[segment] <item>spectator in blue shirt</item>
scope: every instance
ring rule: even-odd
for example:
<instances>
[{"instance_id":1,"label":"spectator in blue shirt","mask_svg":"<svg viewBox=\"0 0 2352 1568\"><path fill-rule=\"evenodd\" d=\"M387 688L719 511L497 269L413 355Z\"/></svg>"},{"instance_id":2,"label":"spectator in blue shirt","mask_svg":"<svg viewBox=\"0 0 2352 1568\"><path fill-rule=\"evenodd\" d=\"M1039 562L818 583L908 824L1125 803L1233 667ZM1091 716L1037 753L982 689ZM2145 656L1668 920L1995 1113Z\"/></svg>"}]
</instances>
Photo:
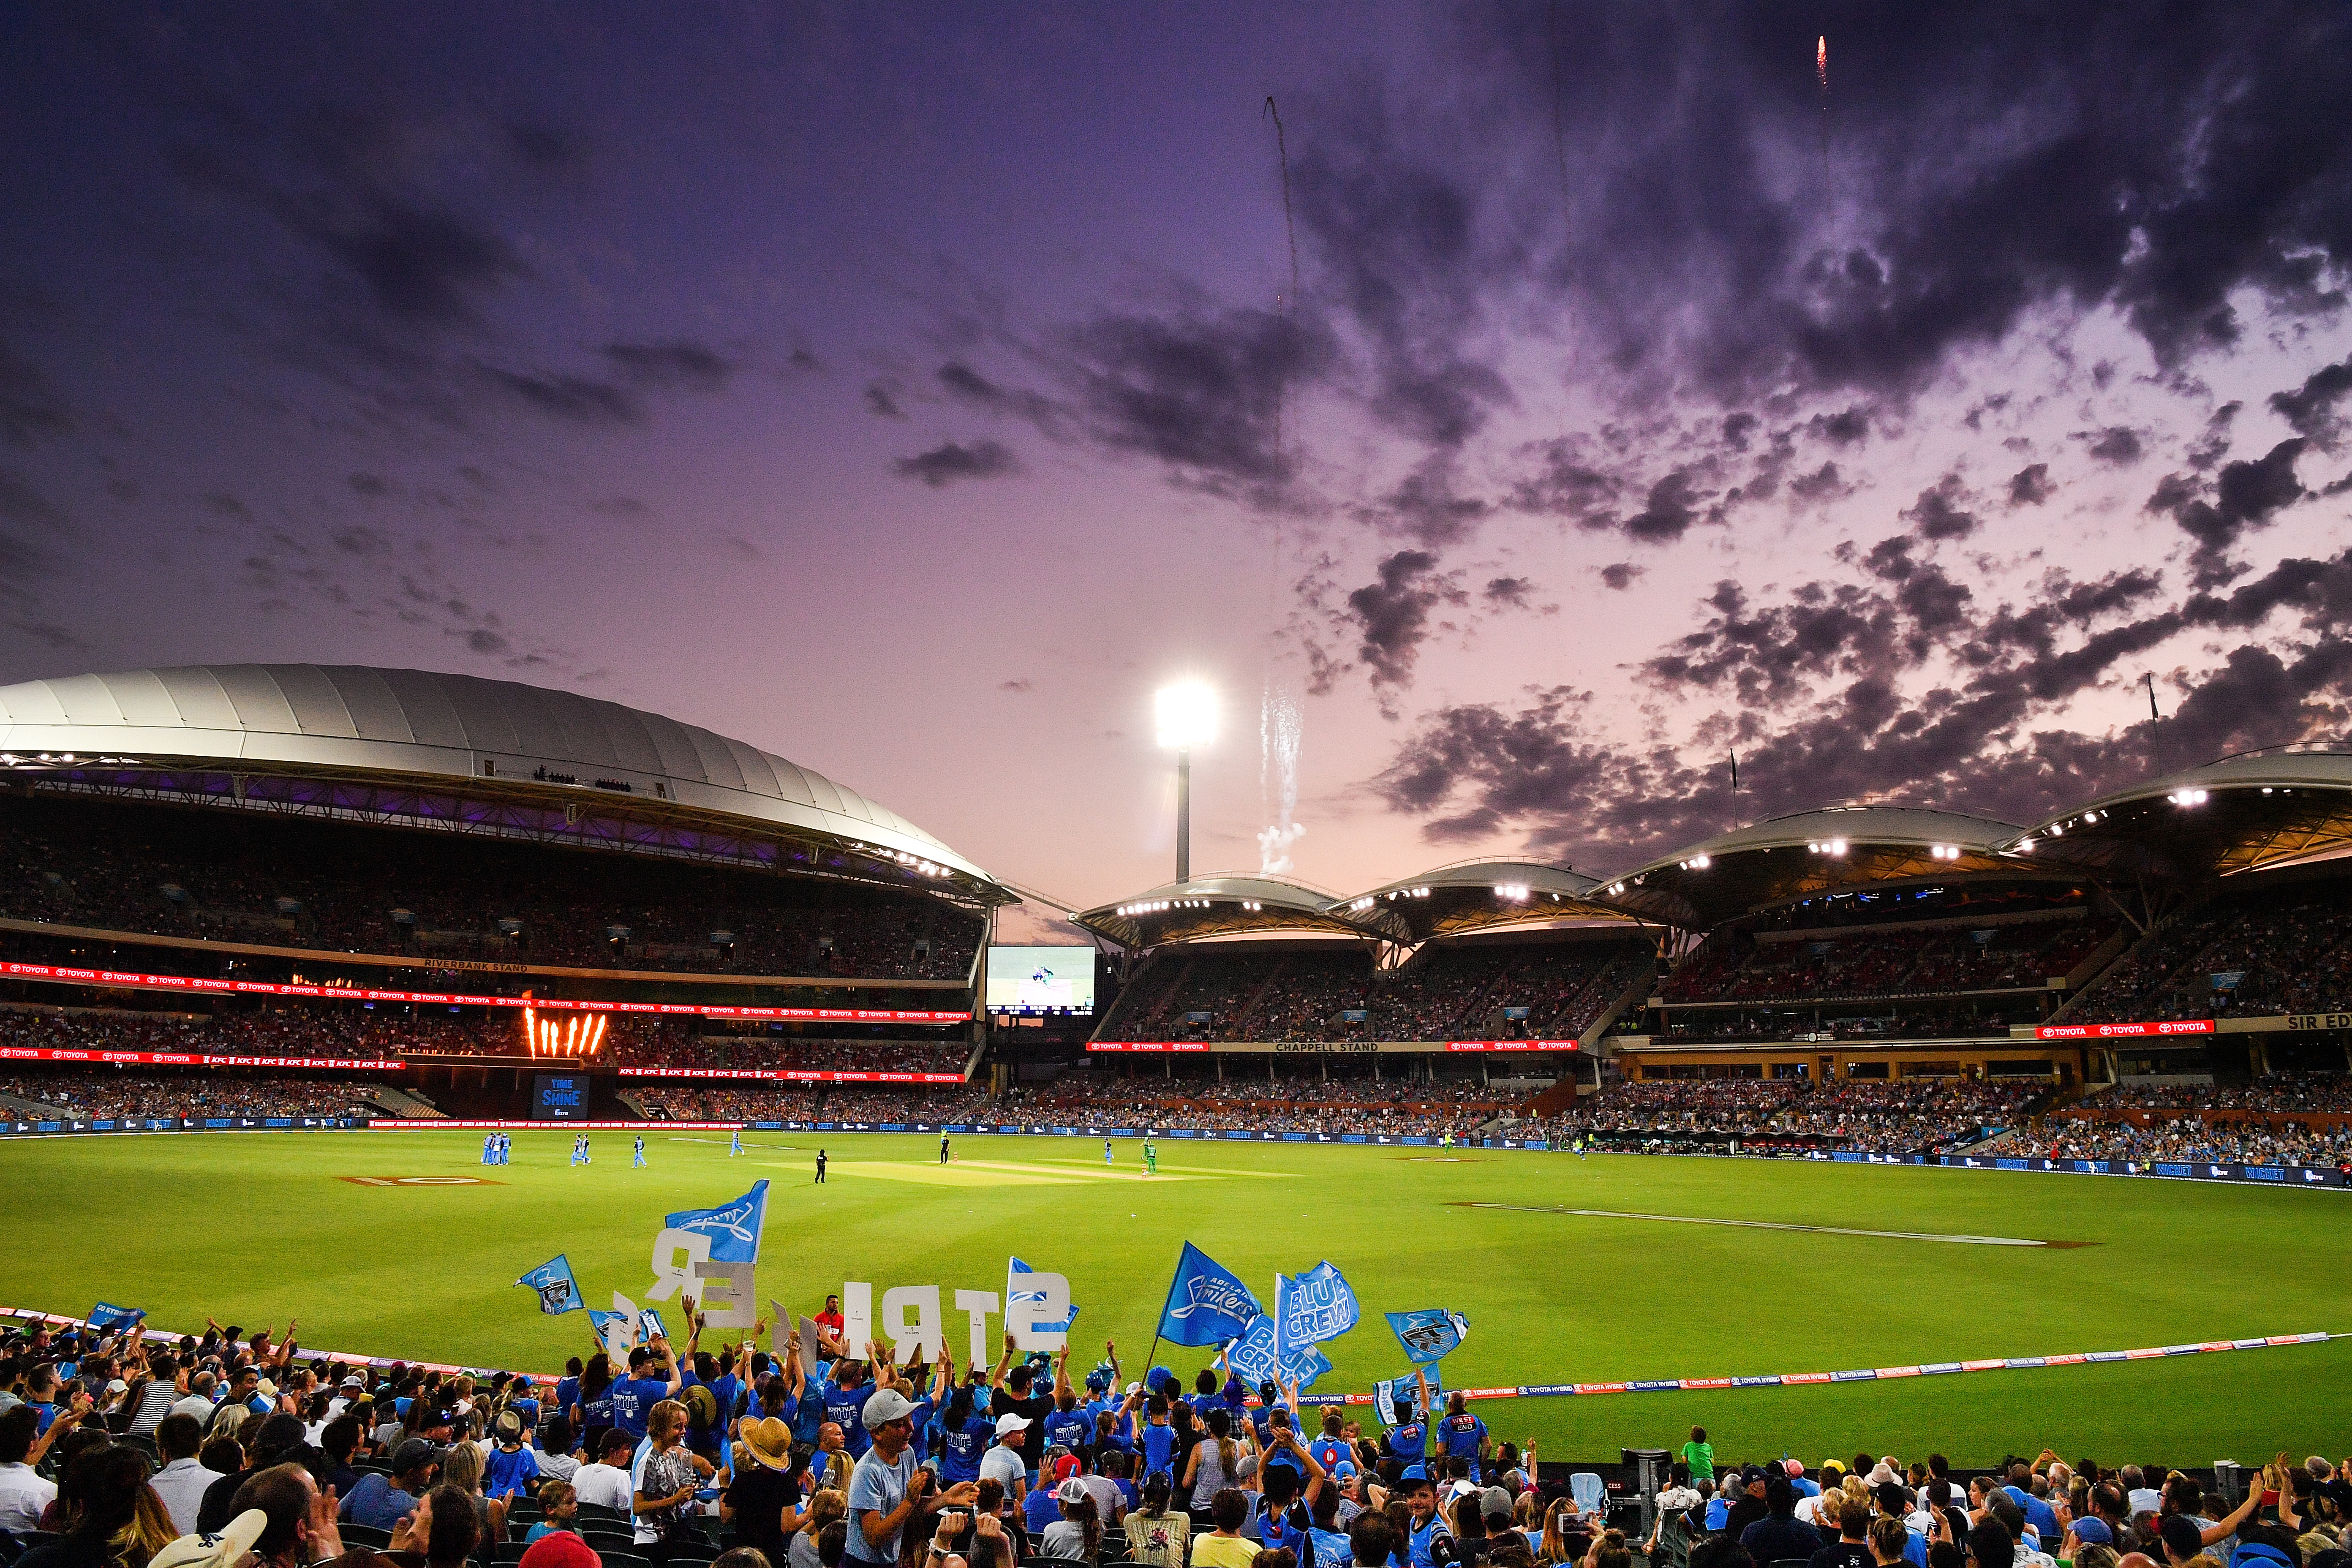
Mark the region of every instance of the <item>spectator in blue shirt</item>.
<instances>
[{"instance_id":1,"label":"spectator in blue shirt","mask_svg":"<svg viewBox=\"0 0 2352 1568\"><path fill-rule=\"evenodd\" d=\"M520 1415L511 1408L499 1413L494 1423L495 1445L488 1459L485 1495L497 1501L509 1499L516 1493L531 1491L542 1473L537 1457L526 1444L526 1426Z\"/></svg>"},{"instance_id":2,"label":"spectator in blue shirt","mask_svg":"<svg viewBox=\"0 0 2352 1568\"><path fill-rule=\"evenodd\" d=\"M630 1375L614 1384L611 1390L612 1424L633 1438L646 1438L652 1406L676 1394L683 1385L666 1340L658 1336L647 1345L636 1347L629 1354Z\"/></svg>"},{"instance_id":3,"label":"spectator in blue shirt","mask_svg":"<svg viewBox=\"0 0 2352 1568\"><path fill-rule=\"evenodd\" d=\"M1488 1437L1488 1430L1483 1419L1466 1410L1465 1396L1456 1391L1449 1396L1448 1415L1438 1424L1438 1432L1447 1458L1465 1459L1468 1463L1468 1479L1482 1481L1481 1462Z\"/></svg>"},{"instance_id":4,"label":"spectator in blue shirt","mask_svg":"<svg viewBox=\"0 0 2352 1568\"><path fill-rule=\"evenodd\" d=\"M824 1419L842 1427L852 1459L862 1458L871 1440L862 1418L865 1406L878 1386L867 1373L868 1363L853 1361L845 1356L835 1364L833 1380L825 1388L824 1401Z\"/></svg>"}]
</instances>

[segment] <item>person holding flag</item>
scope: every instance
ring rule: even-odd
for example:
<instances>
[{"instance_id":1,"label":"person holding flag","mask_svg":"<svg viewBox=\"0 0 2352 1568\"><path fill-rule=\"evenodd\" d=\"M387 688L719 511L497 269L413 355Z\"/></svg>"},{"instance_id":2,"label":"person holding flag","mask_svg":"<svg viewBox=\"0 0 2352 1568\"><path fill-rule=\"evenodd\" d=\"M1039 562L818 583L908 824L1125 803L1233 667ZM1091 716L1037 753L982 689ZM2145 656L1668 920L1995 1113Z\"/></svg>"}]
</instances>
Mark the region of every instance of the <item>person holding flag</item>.
<instances>
[{"instance_id":1,"label":"person holding flag","mask_svg":"<svg viewBox=\"0 0 2352 1568\"><path fill-rule=\"evenodd\" d=\"M640 1134L635 1137L633 1164L633 1168L645 1168L648 1164L646 1156L644 1137Z\"/></svg>"},{"instance_id":2,"label":"person holding flag","mask_svg":"<svg viewBox=\"0 0 2352 1568\"><path fill-rule=\"evenodd\" d=\"M1426 1466L1428 1430L1424 1415L1431 1399L1426 1370L1416 1366L1415 1372L1419 1391L1419 1402L1399 1394L1393 1401L1394 1426L1382 1436L1385 1455L1412 1468Z\"/></svg>"}]
</instances>

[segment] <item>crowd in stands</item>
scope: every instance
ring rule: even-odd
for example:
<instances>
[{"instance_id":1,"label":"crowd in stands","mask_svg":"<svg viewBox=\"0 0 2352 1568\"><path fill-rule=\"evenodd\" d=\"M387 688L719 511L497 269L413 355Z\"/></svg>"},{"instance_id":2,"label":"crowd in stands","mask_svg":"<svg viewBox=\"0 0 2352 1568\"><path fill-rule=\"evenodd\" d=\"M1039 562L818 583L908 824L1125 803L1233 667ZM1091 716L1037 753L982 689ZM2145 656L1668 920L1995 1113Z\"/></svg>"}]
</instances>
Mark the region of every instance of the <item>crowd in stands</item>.
<instances>
[{"instance_id":1,"label":"crowd in stands","mask_svg":"<svg viewBox=\"0 0 2352 1568\"><path fill-rule=\"evenodd\" d=\"M0 1093L55 1109L68 1118L83 1120L202 1119L211 1117L337 1117L361 1107L375 1086L352 1080L248 1077L209 1072L130 1072L104 1069L0 1074ZM0 1120L12 1114L0 1109Z\"/></svg>"},{"instance_id":2,"label":"crowd in stands","mask_svg":"<svg viewBox=\"0 0 2352 1568\"><path fill-rule=\"evenodd\" d=\"M634 1092L649 1110L657 1105L669 1119L681 1121L961 1121L985 1115L990 1100L985 1088L926 1086L877 1089L829 1085L800 1089L751 1089L715 1085L668 1086Z\"/></svg>"},{"instance_id":3,"label":"crowd in stands","mask_svg":"<svg viewBox=\"0 0 2352 1568\"><path fill-rule=\"evenodd\" d=\"M523 1056L529 1054L522 1009L481 1009L454 1015L425 1006L335 1002L264 1010L198 1014L0 1008L0 1047L66 1049L396 1060L410 1055ZM961 1072L972 1047L949 1031L913 1040L815 1038L761 1034L705 1035L699 1022L606 1014L602 1057L618 1066L791 1070Z\"/></svg>"},{"instance_id":4,"label":"crowd in stands","mask_svg":"<svg viewBox=\"0 0 2352 1568\"><path fill-rule=\"evenodd\" d=\"M2331 1072L2274 1074L2242 1084L2191 1083L2115 1086L2084 1102L2086 1107L2103 1110L2230 1110L2275 1114L2352 1115L2352 1074Z\"/></svg>"},{"instance_id":5,"label":"crowd in stands","mask_svg":"<svg viewBox=\"0 0 2352 1568\"><path fill-rule=\"evenodd\" d=\"M1983 991L2042 990L2049 977L2067 974L2116 933L2117 924L2109 918L2078 915L1972 925L1966 920L1879 931L1864 925L1758 932L1734 928L1717 931L1666 980L1660 994L1667 1004L1951 994Z\"/></svg>"},{"instance_id":6,"label":"crowd in stands","mask_svg":"<svg viewBox=\"0 0 2352 1568\"><path fill-rule=\"evenodd\" d=\"M1967 1005L1909 1003L1889 1006L1888 1011L1824 1016L1822 1008L1810 1005L1781 1011L1760 1002L1755 1008L1669 1010L1652 1034L1657 1039L1680 1042L1734 1041L1746 1042L1905 1040L1954 1039L1986 1037L2005 1037L2011 1024L2038 1020L2035 996L2006 1003L1996 999L1972 1001Z\"/></svg>"},{"instance_id":7,"label":"crowd in stands","mask_svg":"<svg viewBox=\"0 0 2352 1568\"><path fill-rule=\"evenodd\" d=\"M1177 950L1158 953L1124 990L1101 1030L1104 1038L1298 1041L1400 1040L1503 1037L1573 1039L1654 965L1654 948L1644 939L1607 942L1431 944L1402 971L1376 973L1368 955L1357 950L1250 951Z\"/></svg>"},{"instance_id":8,"label":"crowd in stands","mask_svg":"<svg viewBox=\"0 0 2352 1568\"><path fill-rule=\"evenodd\" d=\"M2047 1082L2000 1082L1924 1077L1895 1079L1846 1079L1818 1089L1804 1079L1727 1079L1632 1081L1615 1084L1549 1121L1556 1136L1588 1137L1616 1146L1739 1140L1803 1148L1885 1153L1938 1152L1978 1142L1990 1131L2020 1122L2048 1090Z\"/></svg>"},{"instance_id":9,"label":"crowd in stands","mask_svg":"<svg viewBox=\"0 0 2352 1568\"><path fill-rule=\"evenodd\" d=\"M934 1363L898 1367L880 1342L852 1348L830 1298L812 1312L814 1374L803 1371L799 1331L730 1340L688 1312L682 1343L657 1337L629 1348L625 1367L601 1351L552 1379L331 1362L284 1339L208 1321L205 1336L141 1338L31 1326L0 1340L0 1559L25 1568L457 1568L488 1561L534 1568L707 1564L721 1568L1015 1568L1022 1563L1106 1568L1631 1568L1636 1551L1654 1568L2345 1568L2352 1477L2326 1457L2278 1458L2245 1476L2242 1496L2162 1466L2011 1456L1988 1471L1956 1471L1942 1455L1720 1465L1702 1426L1630 1519L1564 1465L1496 1438L1461 1393L1422 1417L1403 1400L1393 1426L1203 1367L1191 1382L1164 1363L1130 1381L1112 1342L1091 1371L1007 1341L992 1365L959 1366L953 1337Z\"/></svg>"},{"instance_id":10,"label":"crowd in stands","mask_svg":"<svg viewBox=\"0 0 2352 1568\"><path fill-rule=\"evenodd\" d=\"M2342 1123L2316 1128L2295 1122L2208 1122L2193 1115L2145 1125L2054 1117L2040 1135L2012 1140L2013 1148L2055 1159L2147 1162L2217 1161L2267 1165L2336 1166L2352 1164L2352 1127Z\"/></svg>"},{"instance_id":11,"label":"crowd in stands","mask_svg":"<svg viewBox=\"0 0 2352 1568\"><path fill-rule=\"evenodd\" d=\"M958 981L968 976L982 930L971 915L932 899L646 858L383 831L340 824L94 801L0 801L0 916L114 931L193 936L258 944L575 967Z\"/></svg>"},{"instance_id":12,"label":"crowd in stands","mask_svg":"<svg viewBox=\"0 0 2352 1568\"><path fill-rule=\"evenodd\" d=\"M2275 1015L2336 1010L2352 1005L2352 889L2341 882L2222 899L2178 917L2145 940L2067 1015L2067 1021L2091 1023Z\"/></svg>"}]
</instances>

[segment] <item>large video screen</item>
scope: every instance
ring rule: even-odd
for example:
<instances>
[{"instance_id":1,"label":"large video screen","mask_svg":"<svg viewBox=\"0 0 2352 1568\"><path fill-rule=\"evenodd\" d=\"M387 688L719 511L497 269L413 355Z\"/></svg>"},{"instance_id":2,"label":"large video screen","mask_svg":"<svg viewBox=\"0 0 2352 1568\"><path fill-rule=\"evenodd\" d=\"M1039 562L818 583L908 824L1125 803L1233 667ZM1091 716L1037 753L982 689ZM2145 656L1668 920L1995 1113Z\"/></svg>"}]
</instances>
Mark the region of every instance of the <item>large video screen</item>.
<instances>
[{"instance_id":1,"label":"large video screen","mask_svg":"<svg viewBox=\"0 0 2352 1568\"><path fill-rule=\"evenodd\" d=\"M535 1075L532 1100L532 1118L538 1120L583 1120L589 1115L590 1080L585 1075Z\"/></svg>"},{"instance_id":2,"label":"large video screen","mask_svg":"<svg viewBox=\"0 0 2352 1568\"><path fill-rule=\"evenodd\" d=\"M1090 946L999 946L989 949L984 1003L990 1012L1034 1016L1093 1014L1096 950Z\"/></svg>"}]
</instances>

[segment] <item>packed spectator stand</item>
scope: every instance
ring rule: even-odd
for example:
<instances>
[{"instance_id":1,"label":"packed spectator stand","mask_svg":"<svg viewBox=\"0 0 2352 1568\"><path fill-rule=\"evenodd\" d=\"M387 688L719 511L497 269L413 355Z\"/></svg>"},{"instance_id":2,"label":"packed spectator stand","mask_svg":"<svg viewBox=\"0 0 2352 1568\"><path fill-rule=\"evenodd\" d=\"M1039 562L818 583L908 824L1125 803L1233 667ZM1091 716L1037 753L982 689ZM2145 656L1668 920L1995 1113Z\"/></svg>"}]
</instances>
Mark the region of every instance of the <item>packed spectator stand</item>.
<instances>
[{"instance_id":1,"label":"packed spectator stand","mask_svg":"<svg viewBox=\"0 0 2352 1568\"><path fill-rule=\"evenodd\" d=\"M466 841L312 821L47 798L0 800L0 917L80 928L258 945L575 968L856 978L965 980L982 933L976 918L938 900L641 857L592 854L488 840Z\"/></svg>"},{"instance_id":2,"label":"packed spectator stand","mask_svg":"<svg viewBox=\"0 0 2352 1568\"><path fill-rule=\"evenodd\" d=\"M1646 937L1600 941L1431 943L1400 970L1380 973L1364 949L1297 945L1287 951L1181 947L1157 953L1129 984L1097 1034L1101 1038L1244 1041L1439 1040L1468 1037L1576 1038L1654 966L1654 946Z\"/></svg>"},{"instance_id":3,"label":"packed spectator stand","mask_svg":"<svg viewBox=\"0 0 2352 1568\"><path fill-rule=\"evenodd\" d=\"M1097 1371L1072 1373L1068 1357L1005 1353L991 1366L859 1364L822 1317L814 1379L801 1370L796 1336L734 1338L691 1320L682 1343L654 1338L616 1368L602 1352L555 1377L329 1359L284 1339L209 1321L201 1338L32 1322L0 1340L0 1560L37 1568L291 1568L302 1563L433 1568L839 1568L850 1528L936 1568L1138 1564L1142 1568L1285 1568L1414 1563L1415 1568L1630 1568L1636 1552L1655 1568L1891 1568L1907 1561L1932 1568L2343 1568L2352 1478L2324 1456L2190 1472L2042 1452L1969 1471L1937 1454L1731 1463L1696 1426L1677 1449L1621 1450L1623 1462L1538 1461L1474 1417L1385 1430L1344 1408L1276 1414L1234 1378L1208 1372L1194 1401L1175 1367L1130 1381L1113 1352ZM932 1466L943 1507L889 1508L904 1523L897 1543L868 1478L877 1466ZM1066 1441L1042 1419L1056 1408L1076 1414Z\"/></svg>"},{"instance_id":4,"label":"packed spectator stand","mask_svg":"<svg viewBox=\"0 0 2352 1568\"><path fill-rule=\"evenodd\" d=\"M2352 1005L2352 907L2340 882L2283 892L2269 891L2223 898L2185 912L2161 927L2129 952L2067 1016L2069 1021L2086 1023L2272 1015L2340 1010Z\"/></svg>"}]
</instances>

